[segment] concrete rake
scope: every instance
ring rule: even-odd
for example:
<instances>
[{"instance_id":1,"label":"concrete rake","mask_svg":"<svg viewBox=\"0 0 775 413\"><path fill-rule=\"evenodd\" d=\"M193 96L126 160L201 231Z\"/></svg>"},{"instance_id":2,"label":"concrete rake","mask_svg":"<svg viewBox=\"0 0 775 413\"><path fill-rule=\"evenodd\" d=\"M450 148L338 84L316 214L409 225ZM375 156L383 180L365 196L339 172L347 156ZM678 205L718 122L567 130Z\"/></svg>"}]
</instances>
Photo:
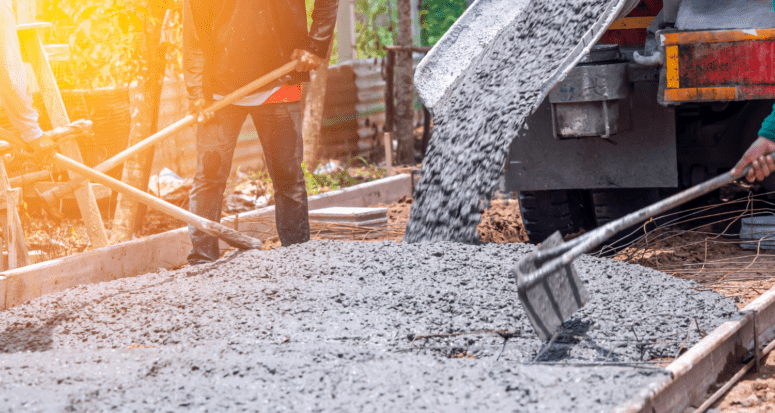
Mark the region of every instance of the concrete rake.
<instances>
[{"instance_id":1,"label":"concrete rake","mask_svg":"<svg viewBox=\"0 0 775 413\"><path fill-rule=\"evenodd\" d=\"M735 176L730 171L711 180L688 189L659 202L614 221L569 242L563 242L559 231L552 235L533 252L522 259L512 271L517 281L519 298L533 327L540 338L545 341L550 339L559 327L588 302L589 295L572 262L578 257L598 247L619 232L668 211L689 201L718 189L745 176L751 170L750 166Z\"/></svg>"}]
</instances>

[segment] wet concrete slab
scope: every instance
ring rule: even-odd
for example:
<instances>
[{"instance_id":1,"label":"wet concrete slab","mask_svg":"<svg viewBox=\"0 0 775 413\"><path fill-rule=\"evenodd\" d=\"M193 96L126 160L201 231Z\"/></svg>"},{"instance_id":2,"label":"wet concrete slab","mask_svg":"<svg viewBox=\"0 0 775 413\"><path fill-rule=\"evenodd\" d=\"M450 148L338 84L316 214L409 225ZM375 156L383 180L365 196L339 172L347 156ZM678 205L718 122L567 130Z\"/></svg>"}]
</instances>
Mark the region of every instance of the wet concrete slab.
<instances>
[{"instance_id":1,"label":"wet concrete slab","mask_svg":"<svg viewBox=\"0 0 775 413\"><path fill-rule=\"evenodd\" d=\"M704 332L739 314L732 300L650 269L611 260L584 257L577 262L579 273L593 296L591 302L568 321L550 346L536 338L519 303L509 269L533 247L521 244L495 245L370 243L319 241L277 250L240 252L216 263L76 288L41 298L2 313L0 335L0 410L59 411L70 406L77 411L223 410L284 410L401 411L430 410L459 411L505 409L513 411L605 411L635 394L642 385L665 376L653 360L674 356L700 339L694 319Z\"/></svg>"}]
</instances>

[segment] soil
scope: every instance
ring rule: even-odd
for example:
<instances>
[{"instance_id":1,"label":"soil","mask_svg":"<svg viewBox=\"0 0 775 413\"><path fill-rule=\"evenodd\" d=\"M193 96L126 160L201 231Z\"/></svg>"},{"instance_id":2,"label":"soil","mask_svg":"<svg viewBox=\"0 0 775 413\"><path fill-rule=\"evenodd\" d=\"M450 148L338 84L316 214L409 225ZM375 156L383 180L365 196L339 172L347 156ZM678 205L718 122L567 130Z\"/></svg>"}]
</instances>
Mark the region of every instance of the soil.
<instances>
[{"instance_id":1,"label":"soil","mask_svg":"<svg viewBox=\"0 0 775 413\"><path fill-rule=\"evenodd\" d=\"M52 220L41 208L35 209L28 210L24 209L20 214L32 263L37 263L75 254L92 249L87 233L82 221L77 218L66 218L59 221ZM259 171L238 171L229 178L223 204L223 217L274 204L271 182L266 174ZM310 195L323 193L385 177L385 171L372 164L357 166L338 160L330 160L324 163L327 169L318 174L308 176ZM149 208L143 214L142 224L134 237L144 237L184 227L187 223L175 219ZM191 180L181 180L178 187L164 194L164 200L184 209L188 209L188 196L191 186ZM383 239L400 240L403 235L404 220L398 233L393 229L382 235L393 235ZM115 206L115 198L112 203L105 201L101 211L104 217L110 216ZM62 211L65 216L77 215L77 205L70 205ZM397 168L398 173L411 173L419 167L409 167ZM267 248L279 246L279 238L267 242ZM109 232L112 224L111 220L105 218L103 225ZM265 197L262 204L255 204L261 197ZM350 234L352 239L361 239L355 234ZM325 237L313 237L313 239L325 239Z\"/></svg>"},{"instance_id":2,"label":"soil","mask_svg":"<svg viewBox=\"0 0 775 413\"><path fill-rule=\"evenodd\" d=\"M775 411L775 353L771 353L759 372L748 374L736 385L718 402L714 406L709 412L717 413L719 412L762 413Z\"/></svg>"}]
</instances>

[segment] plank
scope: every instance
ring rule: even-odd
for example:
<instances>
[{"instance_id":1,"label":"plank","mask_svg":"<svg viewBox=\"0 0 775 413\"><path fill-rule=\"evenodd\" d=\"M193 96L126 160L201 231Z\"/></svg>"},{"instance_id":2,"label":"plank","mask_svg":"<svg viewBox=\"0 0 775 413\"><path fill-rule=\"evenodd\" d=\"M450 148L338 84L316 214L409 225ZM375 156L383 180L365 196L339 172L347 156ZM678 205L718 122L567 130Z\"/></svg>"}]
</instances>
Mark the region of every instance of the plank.
<instances>
[{"instance_id":1,"label":"plank","mask_svg":"<svg viewBox=\"0 0 775 413\"><path fill-rule=\"evenodd\" d=\"M80 285L110 281L130 276L134 276L157 271L164 268L174 268L184 265L186 256L191 246L186 229L181 229L146 238L131 241L29 266L22 269L7 271L0 276L0 283L6 282L5 306L9 308L41 296Z\"/></svg>"},{"instance_id":2,"label":"plank","mask_svg":"<svg viewBox=\"0 0 775 413\"><path fill-rule=\"evenodd\" d=\"M23 229L21 223L18 213L18 203L21 193L19 189L6 189L6 200L7 204L6 211L7 226L10 234L7 245L8 255L8 268L11 269L29 266L30 260Z\"/></svg>"},{"instance_id":3,"label":"plank","mask_svg":"<svg viewBox=\"0 0 775 413\"><path fill-rule=\"evenodd\" d=\"M24 237L24 232L18 214L17 206L21 195L21 189L12 189L9 182L4 160L0 155L0 191L5 204L6 216L5 226L3 226L5 243L8 253L8 268L13 269L26 266L30 264L29 256Z\"/></svg>"},{"instance_id":4,"label":"plank","mask_svg":"<svg viewBox=\"0 0 775 413\"><path fill-rule=\"evenodd\" d=\"M53 73L50 66L47 55L44 49L37 30L23 30L18 32L21 45L34 69L43 97L44 103L53 127L66 126L70 121ZM76 199L92 246L101 247L108 245L108 240L99 210L96 199L89 186L84 182L75 192ZM60 150L62 154L81 163L84 163L76 142L71 139L59 143ZM77 176L71 176L71 179L77 179Z\"/></svg>"}]
</instances>

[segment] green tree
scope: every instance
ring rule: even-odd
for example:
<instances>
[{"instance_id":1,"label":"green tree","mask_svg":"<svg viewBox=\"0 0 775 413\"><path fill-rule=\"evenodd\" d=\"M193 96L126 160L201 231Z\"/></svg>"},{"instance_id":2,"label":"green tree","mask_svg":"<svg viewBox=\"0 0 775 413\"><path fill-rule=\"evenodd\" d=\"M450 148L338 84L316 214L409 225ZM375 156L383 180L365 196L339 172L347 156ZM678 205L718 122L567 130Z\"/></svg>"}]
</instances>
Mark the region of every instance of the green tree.
<instances>
[{"instance_id":1,"label":"green tree","mask_svg":"<svg viewBox=\"0 0 775 413\"><path fill-rule=\"evenodd\" d=\"M421 20L421 39L423 46L433 46L462 14L467 7L466 0L421 0L420 12Z\"/></svg>"},{"instance_id":2,"label":"green tree","mask_svg":"<svg viewBox=\"0 0 775 413\"><path fill-rule=\"evenodd\" d=\"M397 26L398 17L396 0L357 0L355 8L356 15L359 17L356 22L356 47L359 58L385 57L385 53L384 46L396 44Z\"/></svg>"},{"instance_id":3,"label":"green tree","mask_svg":"<svg viewBox=\"0 0 775 413\"><path fill-rule=\"evenodd\" d=\"M127 85L137 78L139 71L147 65L141 52L144 40L144 28L150 24L159 24L151 21L158 18L148 13L152 6L159 6L172 9L174 27L170 28L169 33L176 38L166 39L173 58L171 63L179 69L180 61L180 10L182 6L182 0L60 0L48 2L44 14L45 20L53 23L53 28L50 32L48 42L53 43L70 45L72 59L69 64L57 67L56 74L61 87L66 88L95 88L105 86Z\"/></svg>"}]
</instances>

